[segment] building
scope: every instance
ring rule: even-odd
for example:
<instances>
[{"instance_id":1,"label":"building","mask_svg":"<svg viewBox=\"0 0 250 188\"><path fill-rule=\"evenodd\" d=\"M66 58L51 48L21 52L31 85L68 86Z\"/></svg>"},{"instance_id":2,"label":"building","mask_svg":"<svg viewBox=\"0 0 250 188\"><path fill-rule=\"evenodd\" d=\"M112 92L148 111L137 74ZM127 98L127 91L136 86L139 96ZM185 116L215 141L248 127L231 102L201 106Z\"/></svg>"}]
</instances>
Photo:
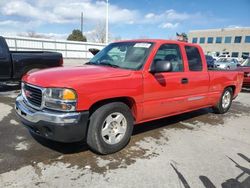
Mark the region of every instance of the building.
<instances>
[{"instance_id":1,"label":"building","mask_svg":"<svg viewBox=\"0 0 250 188\"><path fill-rule=\"evenodd\" d=\"M189 32L188 37L190 43L196 43L200 45L203 49L205 54L214 53L218 56L220 54L228 54L232 56L233 57L239 57L237 58L249 56L250 52L250 27L246 28L228 28L218 29L198 30L194 30Z\"/></svg>"}]
</instances>

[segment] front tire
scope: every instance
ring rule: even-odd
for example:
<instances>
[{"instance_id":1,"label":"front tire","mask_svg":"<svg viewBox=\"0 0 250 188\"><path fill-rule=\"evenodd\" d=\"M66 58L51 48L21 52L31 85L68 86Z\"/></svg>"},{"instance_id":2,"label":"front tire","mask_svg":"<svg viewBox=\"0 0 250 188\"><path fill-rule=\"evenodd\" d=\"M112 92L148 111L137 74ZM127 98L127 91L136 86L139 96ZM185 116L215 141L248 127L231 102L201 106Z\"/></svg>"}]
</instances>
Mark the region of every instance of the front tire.
<instances>
[{"instance_id":1,"label":"front tire","mask_svg":"<svg viewBox=\"0 0 250 188\"><path fill-rule=\"evenodd\" d=\"M90 117L89 126L87 136L87 143L92 150L98 153L103 154L109 154L114 153L120 150L125 147L128 143L132 134L134 121L129 107L125 104L121 102L113 102L104 105L95 110Z\"/></svg>"},{"instance_id":2,"label":"front tire","mask_svg":"<svg viewBox=\"0 0 250 188\"><path fill-rule=\"evenodd\" d=\"M214 107L213 108L214 112L218 114L223 114L227 112L230 108L232 103L233 95L233 91L231 87L229 87L225 89L222 94L220 100L216 106Z\"/></svg>"}]
</instances>

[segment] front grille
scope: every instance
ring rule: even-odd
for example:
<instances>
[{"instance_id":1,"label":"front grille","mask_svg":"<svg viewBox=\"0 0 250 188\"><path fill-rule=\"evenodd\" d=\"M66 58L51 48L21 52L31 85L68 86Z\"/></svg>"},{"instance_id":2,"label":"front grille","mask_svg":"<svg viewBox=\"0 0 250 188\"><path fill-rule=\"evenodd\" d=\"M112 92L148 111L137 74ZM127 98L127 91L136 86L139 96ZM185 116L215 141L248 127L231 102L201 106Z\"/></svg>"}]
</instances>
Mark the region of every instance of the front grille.
<instances>
[{"instance_id":1,"label":"front grille","mask_svg":"<svg viewBox=\"0 0 250 188\"><path fill-rule=\"evenodd\" d=\"M30 104L35 106L36 107L40 108L42 103L42 90L36 87L34 87L30 85L24 84L23 89L24 94L27 100Z\"/></svg>"}]
</instances>

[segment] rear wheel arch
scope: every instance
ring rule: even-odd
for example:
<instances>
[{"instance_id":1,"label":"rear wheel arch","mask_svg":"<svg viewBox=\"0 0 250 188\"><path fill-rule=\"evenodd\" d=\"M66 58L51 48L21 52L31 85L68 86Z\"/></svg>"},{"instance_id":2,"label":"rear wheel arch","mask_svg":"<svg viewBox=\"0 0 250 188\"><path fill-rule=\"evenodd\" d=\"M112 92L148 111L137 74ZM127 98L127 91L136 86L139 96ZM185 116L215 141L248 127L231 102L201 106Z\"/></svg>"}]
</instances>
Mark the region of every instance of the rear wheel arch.
<instances>
[{"instance_id":1,"label":"rear wheel arch","mask_svg":"<svg viewBox=\"0 0 250 188\"><path fill-rule=\"evenodd\" d=\"M233 96L234 96L236 88L236 86L234 85L230 85L226 87L225 86L224 90L227 88L231 88L233 93L232 92Z\"/></svg>"}]
</instances>

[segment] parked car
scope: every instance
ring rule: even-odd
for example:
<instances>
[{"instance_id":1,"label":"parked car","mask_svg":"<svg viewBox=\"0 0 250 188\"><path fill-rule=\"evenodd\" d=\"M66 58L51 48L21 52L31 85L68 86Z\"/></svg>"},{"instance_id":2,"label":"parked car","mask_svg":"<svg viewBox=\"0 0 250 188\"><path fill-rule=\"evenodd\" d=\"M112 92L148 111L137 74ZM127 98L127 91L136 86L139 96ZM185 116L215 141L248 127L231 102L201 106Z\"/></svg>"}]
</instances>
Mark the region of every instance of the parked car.
<instances>
[{"instance_id":1,"label":"parked car","mask_svg":"<svg viewBox=\"0 0 250 188\"><path fill-rule=\"evenodd\" d=\"M135 124L140 123L212 106L215 113L225 114L229 109L233 99L237 96L241 89L243 78L243 73L238 71L207 70L206 59L202 49L199 45L176 41L162 40L149 40L133 40L111 43L92 58L90 62L81 67L61 68L54 68L26 74L22 80L22 91L16 100L16 111L21 121L30 131L45 138L61 142L74 142L84 140L93 151L103 154L115 153L125 147L129 141ZM113 51L119 57L112 58Z\"/></svg>"},{"instance_id":2,"label":"parked car","mask_svg":"<svg viewBox=\"0 0 250 188\"><path fill-rule=\"evenodd\" d=\"M28 72L46 68L62 66L63 65L63 61L62 54L60 53L55 52L33 51L10 51L8 46L4 38L0 36L0 81L17 81L21 80L22 76Z\"/></svg>"},{"instance_id":3,"label":"parked car","mask_svg":"<svg viewBox=\"0 0 250 188\"><path fill-rule=\"evenodd\" d=\"M239 67L239 70L244 72L244 74L243 87L245 87L250 88L250 57L244 61L241 67Z\"/></svg>"},{"instance_id":4,"label":"parked car","mask_svg":"<svg viewBox=\"0 0 250 188\"><path fill-rule=\"evenodd\" d=\"M208 55L205 55L208 68L211 69L213 69L215 67L214 62L215 64L215 60L212 56Z\"/></svg>"},{"instance_id":5,"label":"parked car","mask_svg":"<svg viewBox=\"0 0 250 188\"><path fill-rule=\"evenodd\" d=\"M232 57L228 54L222 54L218 56L217 60L222 59L228 58Z\"/></svg>"},{"instance_id":6,"label":"parked car","mask_svg":"<svg viewBox=\"0 0 250 188\"><path fill-rule=\"evenodd\" d=\"M231 58L222 58L220 59L216 61L215 61L214 65L215 63L215 68L222 69L236 69L239 65L239 61L238 63L237 59Z\"/></svg>"}]
</instances>

